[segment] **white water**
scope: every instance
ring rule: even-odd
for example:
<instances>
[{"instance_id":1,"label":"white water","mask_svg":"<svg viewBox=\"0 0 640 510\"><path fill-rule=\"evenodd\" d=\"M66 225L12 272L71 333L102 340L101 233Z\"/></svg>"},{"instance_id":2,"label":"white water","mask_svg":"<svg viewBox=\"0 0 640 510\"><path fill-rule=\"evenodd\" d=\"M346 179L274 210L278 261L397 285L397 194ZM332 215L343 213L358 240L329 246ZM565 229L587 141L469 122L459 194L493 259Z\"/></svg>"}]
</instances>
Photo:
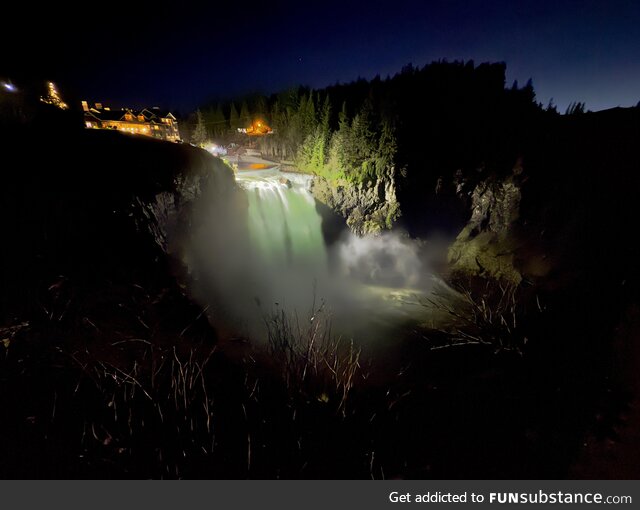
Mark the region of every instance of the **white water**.
<instances>
[{"instance_id":1,"label":"white water","mask_svg":"<svg viewBox=\"0 0 640 510\"><path fill-rule=\"evenodd\" d=\"M309 179L305 176L289 175L277 172L243 172L237 178L238 183L245 191L248 204L247 226L248 240L208 244L199 264L209 264L199 275L224 303L217 311L218 316L232 317L236 327L253 336L259 335L264 325L264 318L275 310L283 310L304 320L312 315L312 310L324 303L337 334L370 339L386 335L391 324L424 319L425 308L417 303L417 297L430 291L434 283L415 243L397 233L386 233L380 236L359 238L345 230L341 238L331 246L326 245L322 232L322 219L316 208L315 201L308 189ZM224 220L214 228L225 228Z\"/></svg>"},{"instance_id":2,"label":"white water","mask_svg":"<svg viewBox=\"0 0 640 510\"><path fill-rule=\"evenodd\" d=\"M297 184L290 186L279 181L277 177L266 178L255 177L239 179L241 186L246 190L248 201L248 226L252 248L257 256L256 261L262 271L282 273L292 272L311 279L326 278L328 274L327 250L323 240L321 227L322 219L316 212L314 199L304 185Z\"/></svg>"}]
</instances>

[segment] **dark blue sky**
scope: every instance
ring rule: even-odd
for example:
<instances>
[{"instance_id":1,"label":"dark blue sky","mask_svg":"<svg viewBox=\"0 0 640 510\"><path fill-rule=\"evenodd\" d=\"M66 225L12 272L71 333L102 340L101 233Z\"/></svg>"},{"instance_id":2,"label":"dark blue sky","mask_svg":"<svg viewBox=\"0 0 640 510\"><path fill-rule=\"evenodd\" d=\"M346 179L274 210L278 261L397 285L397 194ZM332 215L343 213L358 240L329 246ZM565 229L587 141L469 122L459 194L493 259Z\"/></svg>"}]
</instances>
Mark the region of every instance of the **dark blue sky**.
<instances>
[{"instance_id":1,"label":"dark blue sky","mask_svg":"<svg viewBox=\"0 0 640 510\"><path fill-rule=\"evenodd\" d=\"M597 110L619 105L630 106L640 101L640 2L636 0L476 1L443 0L354 2L329 0L322 2L209 2L202 4L187 1L167 3L114 0L110 2L94 2L81 9L40 9L15 2L9 8L13 28L1 32L0 75L10 73L52 77L69 95L118 104L153 104L190 109L209 99L227 97L253 91L272 92L290 85L303 84L317 87L357 78L393 74L410 61L419 66L439 58L507 62L509 84L516 78L522 84L532 77L538 100L546 104L551 97L562 111L571 100L585 101L589 109ZM2 54L7 50L8 71L3 71Z\"/></svg>"}]
</instances>

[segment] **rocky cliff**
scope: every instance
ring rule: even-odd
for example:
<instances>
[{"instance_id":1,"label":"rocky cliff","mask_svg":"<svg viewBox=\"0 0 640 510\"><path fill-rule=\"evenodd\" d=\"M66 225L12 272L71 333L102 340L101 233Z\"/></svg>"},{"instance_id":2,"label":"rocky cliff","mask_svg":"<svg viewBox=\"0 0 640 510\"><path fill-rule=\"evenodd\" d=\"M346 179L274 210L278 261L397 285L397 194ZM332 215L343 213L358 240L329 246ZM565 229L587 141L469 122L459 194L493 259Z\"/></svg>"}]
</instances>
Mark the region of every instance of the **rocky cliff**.
<instances>
[{"instance_id":1,"label":"rocky cliff","mask_svg":"<svg viewBox=\"0 0 640 510\"><path fill-rule=\"evenodd\" d=\"M385 175L373 181L354 183L346 180L330 181L322 177L316 177L313 182L312 193L317 200L342 216L345 220L348 227L357 235L378 234L386 229L390 229L401 214L400 207L396 194L396 185L395 168L390 168Z\"/></svg>"},{"instance_id":2,"label":"rocky cliff","mask_svg":"<svg viewBox=\"0 0 640 510\"><path fill-rule=\"evenodd\" d=\"M522 279L520 271L515 267L514 260L518 246L512 229L520 216L522 170L519 166L514 169L514 174L504 179L486 179L477 184L471 194L471 217L449 249L448 258L451 273L454 278L474 276L482 276L519 284Z\"/></svg>"},{"instance_id":3,"label":"rocky cliff","mask_svg":"<svg viewBox=\"0 0 640 510\"><path fill-rule=\"evenodd\" d=\"M1 130L5 141L1 164L3 185L0 189L0 225L7 248L2 255L0 305L19 311L24 307L32 308L43 285L64 275L66 280L93 289L99 280L135 282L140 285L150 282L169 284L171 276L167 271L167 264L176 268L183 256L184 238L202 215L194 213L208 207L210 215L235 216L238 191L231 169L204 151L187 145L174 144L112 132L85 130L67 113L42 108L28 123L11 123Z\"/></svg>"},{"instance_id":4,"label":"rocky cliff","mask_svg":"<svg viewBox=\"0 0 640 510\"><path fill-rule=\"evenodd\" d=\"M501 171L497 165L487 168L485 174L470 184L464 194L457 197L459 203L463 203L469 216L449 250L448 257L452 277L483 277L503 280L516 284L523 282L550 289L604 286L629 286L631 281L637 281L637 243L629 242L629 223L634 218L640 163L636 146L640 125L640 109L628 108L551 119L535 136L529 148L509 171L505 165Z\"/></svg>"}]
</instances>

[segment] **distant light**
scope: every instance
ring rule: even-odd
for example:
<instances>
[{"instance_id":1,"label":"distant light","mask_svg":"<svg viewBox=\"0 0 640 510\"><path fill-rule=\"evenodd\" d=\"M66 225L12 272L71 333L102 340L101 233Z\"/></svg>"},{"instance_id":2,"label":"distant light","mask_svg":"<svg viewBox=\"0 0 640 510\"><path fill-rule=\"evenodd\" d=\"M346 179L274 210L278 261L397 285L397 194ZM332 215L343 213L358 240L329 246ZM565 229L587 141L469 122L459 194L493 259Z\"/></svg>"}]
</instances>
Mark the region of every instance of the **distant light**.
<instances>
[{"instance_id":1,"label":"distant light","mask_svg":"<svg viewBox=\"0 0 640 510\"><path fill-rule=\"evenodd\" d=\"M2 82L2 84L3 88L9 92L15 93L18 90L16 86L11 83L7 82Z\"/></svg>"},{"instance_id":2,"label":"distant light","mask_svg":"<svg viewBox=\"0 0 640 510\"><path fill-rule=\"evenodd\" d=\"M58 91L54 83L50 81L46 82L47 88L47 96L40 96L40 101L44 103L52 105L64 110L68 109L68 105L62 100Z\"/></svg>"},{"instance_id":3,"label":"distant light","mask_svg":"<svg viewBox=\"0 0 640 510\"><path fill-rule=\"evenodd\" d=\"M223 147L215 144L209 144L204 147L208 152L214 155L220 156L221 155L225 155L227 154L227 150Z\"/></svg>"}]
</instances>

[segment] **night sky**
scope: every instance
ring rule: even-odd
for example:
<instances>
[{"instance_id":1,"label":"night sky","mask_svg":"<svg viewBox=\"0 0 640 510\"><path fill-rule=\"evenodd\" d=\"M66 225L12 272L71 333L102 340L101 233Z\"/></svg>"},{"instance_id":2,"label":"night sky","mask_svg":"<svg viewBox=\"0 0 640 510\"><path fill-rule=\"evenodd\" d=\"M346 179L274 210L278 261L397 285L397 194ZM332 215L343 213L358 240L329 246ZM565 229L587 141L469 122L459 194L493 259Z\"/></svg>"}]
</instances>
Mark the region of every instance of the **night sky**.
<instances>
[{"instance_id":1,"label":"night sky","mask_svg":"<svg viewBox=\"0 0 640 510\"><path fill-rule=\"evenodd\" d=\"M129 106L156 105L189 110L204 102L252 92L270 93L297 83L318 87L357 78L393 74L410 62L421 66L436 59L508 62L508 85L516 78L522 86L531 77L539 100L546 105L551 97L562 112L571 101L585 101L589 110L636 105L640 99L640 0L515 1L511 0L334 1L262 2L185 2L95 1L82 9L66 8L62 2L51 1L40 8L30 2L14 1L2 7L1 26L0 77L54 79L66 97Z\"/></svg>"}]
</instances>

